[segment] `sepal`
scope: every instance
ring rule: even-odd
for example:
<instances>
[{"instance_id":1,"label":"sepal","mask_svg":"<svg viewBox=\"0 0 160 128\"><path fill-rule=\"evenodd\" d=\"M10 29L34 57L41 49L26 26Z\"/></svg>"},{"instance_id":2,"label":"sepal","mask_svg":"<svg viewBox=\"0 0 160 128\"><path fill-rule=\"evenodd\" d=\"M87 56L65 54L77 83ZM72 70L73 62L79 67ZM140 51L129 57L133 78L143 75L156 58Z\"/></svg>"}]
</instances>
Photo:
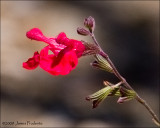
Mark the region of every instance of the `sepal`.
<instances>
[{"instance_id":1,"label":"sepal","mask_svg":"<svg viewBox=\"0 0 160 128\"><path fill-rule=\"evenodd\" d=\"M129 101L133 99L135 99L136 95L136 92L133 90L126 89L125 87L120 87L119 92L120 90L121 96L121 98L120 96L117 102L118 103L123 103Z\"/></svg>"},{"instance_id":2,"label":"sepal","mask_svg":"<svg viewBox=\"0 0 160 128\"><path fill-rule=\"evenodd\" d=\"M87 98L86 96L86 100L91 101L92 101L92 108L96 108L99 104L100 103L107 97L112 90L113 90L111 86L108 86L98 91L93 94L88 96Z\"/></svg>"},{"instance_id":3,"label":"sepal","mask_svg":"<svg viewBox=\"0 0 160 128\"><path fill-rule=\"evenodd\" d=\"M113 69L110 65L107 60L100 55L98 54L96 54L95 57L96 60L90 64L92 65L92 66L99 69L107 71L111 73L113 73Z\"/></svg>"},{"instance_id":4,"label":"sepal","mask_svg":"<svg viewBox=\"0 0 160 128\"><path fill-rule=\"evenodd\" d=\"M98 46L92 43L90 43L83 41L81 41L85 47L85 51L83 52L82 56L90 55L94 55L99 53L100 51L99 47L96 47Z\"/></svg>"},{"instance_id":5,"label":"sepal","mask_svg":"<svg viewBox=\"0 0 160 128\"><path fill-rule=\"evenodd\" d=\"M90 95L86 97L86 100L91 101L92 101L92 108L96 108L100 103L104 101L105 98L106 100L107 96L109 96L113 92L118 89L119 89L119 87L121 84L121 82L118 83L114 85L106 81L104 81L104 83L106 87Z\"/></svg>"}]
</instances>

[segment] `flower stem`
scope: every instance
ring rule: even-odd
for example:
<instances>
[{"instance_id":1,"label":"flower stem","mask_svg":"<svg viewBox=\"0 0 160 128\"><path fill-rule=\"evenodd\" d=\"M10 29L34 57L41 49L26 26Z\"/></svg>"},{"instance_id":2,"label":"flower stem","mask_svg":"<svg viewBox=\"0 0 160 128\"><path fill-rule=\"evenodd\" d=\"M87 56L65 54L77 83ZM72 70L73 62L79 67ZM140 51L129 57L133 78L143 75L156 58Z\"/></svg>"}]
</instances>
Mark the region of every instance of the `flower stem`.
<instances>
[{"instance_id":1,"label":"flower stem","mask_svg":"<svg viewBox=\"0 0 160 128\"><path fill-rule=\"evenodd\" d=\"M158 126L160 127L160 122L156 115L152 109L146 102L146 101L141 98L137 93L128 83L121 75L116 68L112 62L109 57L102 49L96 39L93 33L90 34L90 35L92 38L95 44L99 47L100 51L99 54L105 58L113 69L114 73L121 82L122 80L122 82L127 88L132 90L136 92L136 97L135 99L145 107L149 112L153 118L153 122Z\"/></svg>"},{"instance_id":2,"label":"flower stem","mask_svg":"<svg viewBox=\"0 0 160 128\"><path fill-rule=\"evenodd\" d=\"M92 38L94 42L98 47L98 49L99 47L101 51L102 50L100 46L95 37L94 33L90 33L90 35Z\"/></svg>"}]
</instances>

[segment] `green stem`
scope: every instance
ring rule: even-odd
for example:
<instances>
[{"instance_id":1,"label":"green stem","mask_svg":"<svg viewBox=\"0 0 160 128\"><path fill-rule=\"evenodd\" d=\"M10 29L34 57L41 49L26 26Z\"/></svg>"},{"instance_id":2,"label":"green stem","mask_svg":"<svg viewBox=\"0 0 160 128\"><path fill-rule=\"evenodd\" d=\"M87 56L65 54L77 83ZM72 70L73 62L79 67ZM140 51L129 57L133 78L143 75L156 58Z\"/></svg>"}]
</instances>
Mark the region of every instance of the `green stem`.
<instances>
[{"instance_id":1,"label":"green stem","mask_svg":"<svg viewBox=\"0 0 160 128\"><path fill-rule=\"evenodd\" d=\"M93 33L90 34L94 42L100 49L100 50L99 54L101 55L106 59L113 69L114 73L121 82L122 80L122 82L127 88L132 90L136 92L136 100L140 103L146 108L153 118L154 123L158 126L160 127L160 122L156 115L152 109L146 102L146 101L141 98L137 93L128 83L121 75L116 68L112 62L107 54L103 51L99 45L99 44L96 39Z\"/></svg>"}]
</instances>

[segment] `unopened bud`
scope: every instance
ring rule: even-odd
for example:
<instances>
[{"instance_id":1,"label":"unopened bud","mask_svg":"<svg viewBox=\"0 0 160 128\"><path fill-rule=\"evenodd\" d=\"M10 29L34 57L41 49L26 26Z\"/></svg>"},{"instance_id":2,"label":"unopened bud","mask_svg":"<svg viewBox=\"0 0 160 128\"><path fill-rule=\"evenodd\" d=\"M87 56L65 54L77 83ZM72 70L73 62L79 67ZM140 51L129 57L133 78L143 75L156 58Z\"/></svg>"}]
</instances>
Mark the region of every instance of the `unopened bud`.
<instances>
[{"instance_id":1,"label":"unopened bud","mask_svg":"<svg viewBox=\"0 0 160 128\"><path fill-rule=\"evenodd\" d=\"M78 27L77 30L77 32L78 34L86 36L90 34L90 32L83 28Z\"/></svg>"},{"instance_id":2,"label":"unopened bud","mask_svg":"<svg viewBox=\"0 0 160 128\"><path fill-rule=\"evenodd\" d=\"M84 26L88 28L89 28L90 32L92 33L94 31L95 27L95 21L93 17L90 16L84 20Z\"/></svg>"}]
</instances>

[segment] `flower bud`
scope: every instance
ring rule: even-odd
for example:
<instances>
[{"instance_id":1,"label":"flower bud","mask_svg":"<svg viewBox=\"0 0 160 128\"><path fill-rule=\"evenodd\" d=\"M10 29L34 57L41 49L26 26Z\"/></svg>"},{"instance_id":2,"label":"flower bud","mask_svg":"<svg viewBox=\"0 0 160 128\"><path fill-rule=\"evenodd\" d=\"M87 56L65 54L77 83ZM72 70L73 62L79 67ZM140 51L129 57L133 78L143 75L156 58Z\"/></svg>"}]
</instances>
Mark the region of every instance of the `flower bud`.
<instances>
[{"instance_id":1,"label":"flower bud","mask_svg":"<svg viewBox=\"0 0 160 128\"><path fill-rule=\"evenodd\" d=\"M78 27L77 30L77 32L78 34L86 36L89 35L89 31L86 30L86 29Z\"/></svg>"},{"instance_id":2,"label":"flower bud","mask_svg":"<svg viewBox=\"0 0 160 128\"><path fill-rule=\"evenodd\" d=\"M90 32L92 33L94 31L95 27L95 21L93 17L89 16L88 18L85 18L84 22L84 26L88 28L89 28Z\"/></svg>"}]
</instances>

